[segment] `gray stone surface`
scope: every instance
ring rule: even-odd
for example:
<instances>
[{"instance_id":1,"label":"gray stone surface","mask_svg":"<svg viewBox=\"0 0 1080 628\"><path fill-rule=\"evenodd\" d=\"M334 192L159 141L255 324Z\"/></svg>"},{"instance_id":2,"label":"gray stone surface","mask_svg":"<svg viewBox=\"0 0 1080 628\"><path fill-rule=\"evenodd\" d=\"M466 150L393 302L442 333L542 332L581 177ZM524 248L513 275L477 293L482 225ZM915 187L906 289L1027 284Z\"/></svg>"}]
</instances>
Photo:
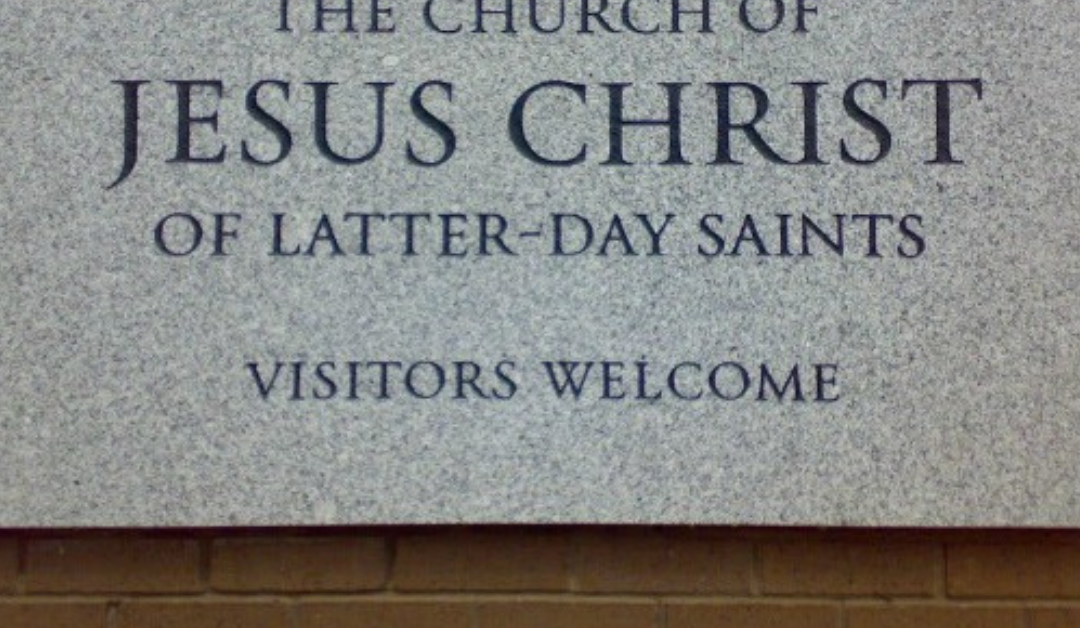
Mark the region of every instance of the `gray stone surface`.
<instances>
[{"instance_id":1,"label":"gray stone surface","mask_svg":"<svg viewBox=\"0 0 1080 628\"><path fill-rule=\"evenodd\" d=\"M0 527L509 522L565 522L971 526L1080 526L1080 123L1080 6L1073 0L821 1L808 32L758 36L738 27L738 2L714 0L714 34L434 34L424 28L419 0L397 0L394 35L310 33L310 3L293 0L296 33L275 33L277 3L233 0L4 0L0 10L0 434ZM729 401L558 399L545 379L544 360L643 360L658 372L687 361L784 367L838 364L837 403ZM263 401L246 364L298 361L515 362L518 391L507 401L412 398L397 391L390 400L291 401L282 388ZM471 253L462 259L434 256L428 231L419 256L400 255L401 225L382 229L375 256L270 257L272 214L287 214L293 235L325 213L338 220L347 212L467 213ZM896 255L897 227L882 228L883 258L866 257L866 225L850 227L847 255L777 256L704 257L698 220L723 213L729 240L750 214L775 253L778 214L806 215L828 226L831 215L921 215L926 251L912 260ZM749 81L768 89L774 103L763 133L783 154L796 155L803 138L798 81L822 81L820 140L825 166L784 167L765 162L741 136L735 141L745 167L714 167L716 100L706 82ZM605 167L607 99L599 83L634 82L627 101L635 115L664 113L657 82L686 82L683 137L689 166ZM646 243L631 214L676 215L661 256L550 256L551 216L574 212L600 222L622 213L635 242ZM155 226L173 212L241 214L241 235L225 257L168 258L154 247ZM386 145L371 164L332 165L313 148L314 81L339 81L332 108L334 146L358 153L371 138L370 81L389 81ZM220 79L226 87L219 105L200 91L195 111L221 110L218 134L199 126L195 150L208 155L222 141L230 152L221 166L166 163L175 150L176 97L164 80ZM590 157L578 167L544 168L525 160L508 138L507 117L515 97L531 85L552 78L590 85L586 106L567 93L537 100L528 117L538 148L563 157L587 140ZM953 147L965 165L934 167L933 95L923 88L899 99L904 78L983 80L983 100L957 89L953 103ZM261 155L275 154L274 136L244 112L247 87L270 78L292 82L289 103L268 90L265 105L289 124L296 143L286 162L262 169L240 160L242 140ZM843 112L845 86L869 76L888 81L888 101L867 90L859 98L894 134L891 156L870 168L840 163L840 139L861 155L873 154L874 137ZM430 92L430 105L457 133L457 153L443 166L425 169L407 163L406 142L428 157L439 153L438 137L409 114L409 91L433 78L454 83L453 104ZM141 161L129 180L107 191L119 172L124 120L119 80L153 80L143 91ZM501 213L515 232L541 230L540 238L512 237L519 256L476 256L476 213ZM628 130L628 154L644 163L663 155L663 133ZM343 245L355 249L355 230L340 225ZM640 17L663 17L664 1Z\"/></svg>"}]
</instances>

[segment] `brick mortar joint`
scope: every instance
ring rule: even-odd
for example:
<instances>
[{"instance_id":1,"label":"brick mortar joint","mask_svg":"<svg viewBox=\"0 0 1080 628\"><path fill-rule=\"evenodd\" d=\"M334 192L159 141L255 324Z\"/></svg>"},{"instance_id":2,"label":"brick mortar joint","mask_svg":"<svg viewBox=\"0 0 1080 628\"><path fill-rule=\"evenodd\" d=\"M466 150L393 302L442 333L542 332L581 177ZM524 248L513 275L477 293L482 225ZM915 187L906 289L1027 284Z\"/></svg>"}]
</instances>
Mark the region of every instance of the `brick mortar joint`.
<instances>
[{"instance_id":1,"label":"brick mortar joint","mask_svg":"<svg viewBox=\"0 0 1080 628\"><path fill-rule=\"evenodd\" d=\"M28 547L25 539L19 538L16 544L16 568L15 591L18 595L26 592L26 578L28 555Z\"/></svg>"},{"instance_id":2,"label":"brick mortar joint","mask_svg":"<svg viewBox=\"0 0 1080 628\"><path fill-rule=\"evenodd\" d=\"M196 595L109 593L93 594L62 594L46 595L36 594L0 596L0 605L37 604L75 604L86 603L112 605L137 604L161 604L194 605L219 603L260 604L382 603L387 604L466 604L549 603L564 602L570 604L631 604L648 606L707 605L741 604L774 607L827 606L848 609L884 608L899 609L933 608L938 609L967 609L1020 608L1033 611L1044 610L1070 610L1080 612L1080 599L1057 600L1021 598L974 600L941 600L933 598L893 600L868 597L833 598L812 596L781 598L753 596L696 596L651 594L584 596L567 593L544 594L498 593L480 593L463 591L439 594L405 595L388 592L368 595L320 593L284 594L265 593L254 595L208 593Z\"/></svg>"},{"instance_id":3,"label":"brick mortar joint","mask_svg":"<svg viewBox=\"0 0 1080 628\"><path fill-rule=\"evenodd\" d=\"M388 536L383 538L384 563L383 568L383 581L382 590L387 591L394 591L398 557L400 553L399 546L400 536Z\"/></svg>"},{"instance_id":4,"label":"brick mortar joint","mask_svg":"<svg viewBox=\"0 0 1080 628\"><path fill-rule=\"evenodd\" d=\"M207 592L211 590L211 579L213 564L213 539L207 538L197 540L198 579L203 591Z\"/></svg>"}]
</instances>

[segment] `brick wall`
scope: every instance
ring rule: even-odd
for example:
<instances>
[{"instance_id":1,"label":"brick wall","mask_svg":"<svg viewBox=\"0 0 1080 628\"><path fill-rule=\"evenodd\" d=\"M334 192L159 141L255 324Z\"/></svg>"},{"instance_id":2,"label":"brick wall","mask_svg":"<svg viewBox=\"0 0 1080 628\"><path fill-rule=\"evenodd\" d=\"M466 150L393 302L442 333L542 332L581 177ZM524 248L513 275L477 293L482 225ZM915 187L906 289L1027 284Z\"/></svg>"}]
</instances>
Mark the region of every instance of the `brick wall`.
<instances>
[{"instance_id":1,"label":"brick wall","mask_svg":"<svg viewBox=\"0 0 1080 628\"><path fill-rule=\"evenodd\" d=\"M916 628L1080 628L1080 532L842 531L714 529L523 528L396 528L355 530L141 533L0 533L0 628Z\"/></svg>"}]
</instances>

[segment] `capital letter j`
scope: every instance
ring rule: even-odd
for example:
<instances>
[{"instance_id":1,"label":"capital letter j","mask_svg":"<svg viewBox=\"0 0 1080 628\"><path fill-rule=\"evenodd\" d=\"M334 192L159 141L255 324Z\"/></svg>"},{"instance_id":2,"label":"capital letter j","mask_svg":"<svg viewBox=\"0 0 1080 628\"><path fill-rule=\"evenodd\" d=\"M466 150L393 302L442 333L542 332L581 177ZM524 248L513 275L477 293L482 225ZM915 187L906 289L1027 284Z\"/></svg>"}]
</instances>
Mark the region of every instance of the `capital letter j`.
<instances>
[{"instance_id":1,"label":"capital letter j","mask_svg":"<svg viewBox=\"0 0 1080 628\"><path fill-rule=\"evenodd\" d=\"M130 176L134 169L138 160L139 132L139 88L150 81L114 81L114 83L122 86L124 94L124 160L119 178L106 189L112 189L116 187Z\"/></svg>"}]
</instances>

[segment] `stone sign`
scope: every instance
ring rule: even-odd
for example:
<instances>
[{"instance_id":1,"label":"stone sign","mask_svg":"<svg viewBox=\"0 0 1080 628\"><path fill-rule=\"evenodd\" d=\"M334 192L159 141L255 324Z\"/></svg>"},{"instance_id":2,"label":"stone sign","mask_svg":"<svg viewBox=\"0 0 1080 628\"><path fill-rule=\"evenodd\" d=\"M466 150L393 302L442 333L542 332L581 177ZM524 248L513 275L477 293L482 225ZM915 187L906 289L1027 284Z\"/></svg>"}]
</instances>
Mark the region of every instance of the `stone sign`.
<instances>
[{"instance_id":1,"label":"stone sign","mask_svg":"<svg viewBox=\"0 0 1080 628\"><path fill-rule=\"evenodd\" d=\"M0 527L300 525L423 523L627 523L906 526L1078 526L1080 515L1080 7L1074 0L859 0L5 0L0 6L0 141Z\"/></svg>"}]
</instances>

